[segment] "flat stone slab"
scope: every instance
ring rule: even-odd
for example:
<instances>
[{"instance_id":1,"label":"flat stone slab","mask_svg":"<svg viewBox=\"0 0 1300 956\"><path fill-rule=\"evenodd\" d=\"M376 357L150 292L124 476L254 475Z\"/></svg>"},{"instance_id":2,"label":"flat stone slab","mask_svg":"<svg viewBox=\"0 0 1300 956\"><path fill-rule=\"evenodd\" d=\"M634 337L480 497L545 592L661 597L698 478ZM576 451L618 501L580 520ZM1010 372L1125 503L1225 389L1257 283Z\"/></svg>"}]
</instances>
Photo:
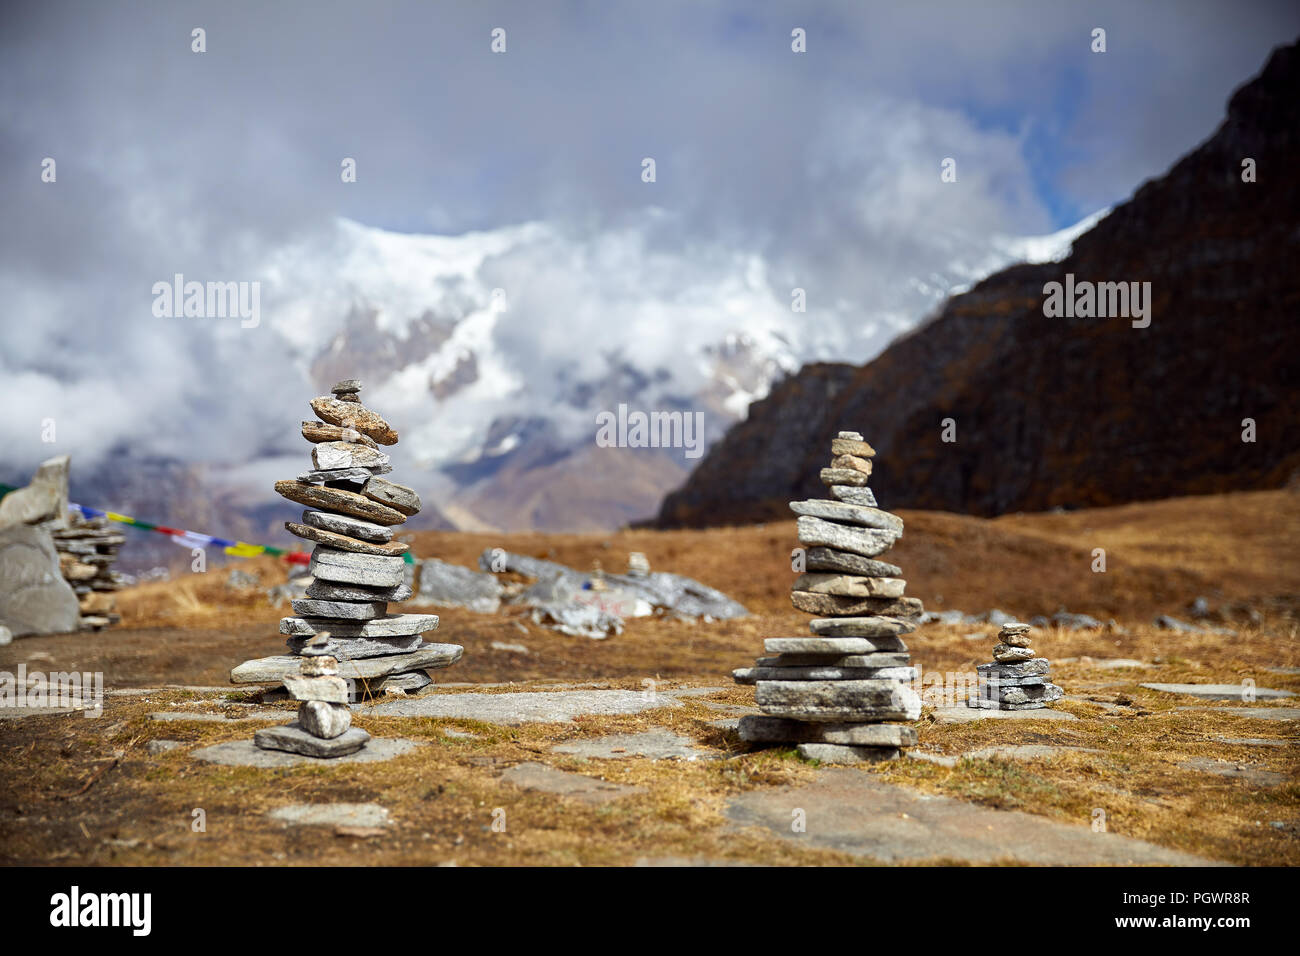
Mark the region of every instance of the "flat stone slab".
<instances>
[{"instance_id":1,"label":"flat stone slab","mask_svg":"<svg viewBox=\"0 0 1300 956\"><path fill-rule=\"evenodd\" d=\"M1182 768L1223 777L1242 779L1255 786L1272 787L1286 783L1290 778L1284 773L1243 766L1235 762L1203 757L1196 757L1182 761L1178 765Z\"/></svg>"},{"instance_id":2,"label":"flat stone slab","mask_svg":"<svg viewBox=\"0 0 1300 956\"><path fill-rule=\"evenodd\" d=\"M339 676L345 679L374 679L402 672L451 666L459 660L464 650L460 645L427 643L412 652L360 659L339 660ZM301 657L282 655L246 661L231 670L231 681L236 684L259 683L279 683L287 676L295 676L300 673Z\"/></svg>"},{"instance_id":3,"label":"flat stone slab","mask_svg":"<svg viewBox=\"0 0 1300 956\"><path fill-rule=\"evenodd\" d=\"M811 499L802 501L790 502L789 507L796 515L816 517L834 522L844 523L893 532L901 534L905 528L901 518L877 508L837 501L821 499Z\"/></svg>"},{"instance_id":4,"label":"flat stone slab","mask_svg":"<svg viewBox=\"0 0 1300 956\"><path fill-rule=\"evenodd\" d=\"M302 513L302 523L314 527L353 537L378 543L386 543L393 538L393 528L349 516L327 512L307 510Z\"/></svg>"},{"instance_id":5,"label":"flat stone slab","mask_svg":"<svg viewBox=\"0 0 1300 956\"><path fill-rule=\"evenodd\" d=\"M823 637L850 637L875 639L879 644L891 635L895 636L912 632L916 627L915 621L907 618L898 618L883 616L850 616L842 617L816 618L809 622L809 627L813 634ZM899 646L885 646L881 643L878 650L906 650L905 646L899 641Z\"/></svg>"},{"instance_id":6,"label":"flat stone slab","mask_svg":"<svg viewBox=\"0 0 1300 956\"><path fill-rule=\"evenodd\" d=\"M986 719L1036 719L1070 721L1079 719L1072 714L1045 707L1029 710L1004 710L972 708L963 705L955 707L935 707L933 714L937 723L964 723Z\"/></svg>"},{"instance_id":7,"label":"flat stone slab","mask_svg":"<svg viewBox=\"0 0 1300 956\"><path fill-rule=\"evenodd\" d=\"M760 681L756 682L755 703L766 715L815 722L871 722L885 720L916 720L921 713L921 699L911 687L900 682L887 680L860 680L856 681Z\"/></svg>"},{"instance_id":8,"label":"flat stone slab","mask_svg":"<svg viewBox=\"0 0 1300 956\"><path fill-rule=\"evenodd\" d=\"M398 637L416 635L437 629L439 625L438 615L406 613L389 615L365 621L343 621L313 618L290 617L282 618L279 627L280 633L293 636L313 635L324 631L337 638L367 637Z\"/></svg>"},{"instance_id":9,"label":"flat stone slab","mask_svg":"<svg viewBox=\"0 0 1300 956\"><path fill-rule=\"evenodd\" d=\"M336 638L332 636L325 641L324 652L341 660L363 659L405 653L417 650L425 645L421 634L415 634L399 637L359 638ZM291 636L286 639L286 645L296 654L300 654L302 650L314 637L308 636Z\"/></svg>"},{"instance_id":10,"label":"flat stone slab","mask_svg":"<svg viewBox=\"0 0 1300 956\"><path fill-rule=\"evenodd\" d=\"M344 584L351 584L377 588L398 588L405 580L405 560L400 557L372 555L336 550L318 544L312 551L308 569L315 579Z\"/></svg>"},{"instance_id":11,"label":"flat stone slab","mask_svg":"<svg viewBox=\"0 0 1300 956\"><path fill-rule=\"evenodd\" d=\"M362 749L352 754L333 758L315 758L274 750L265 750L257 747L251 739L221 743L195 751L192 756L201 761L226 766L245 766L263 768L283 768L309 764L317 766L356 763L381 762L408 753L422 744L416 741L400 738L372 738Z\"/></svg>"},{"instance_id":12,"label":"flat stone slab","mask_svg":"<svg viewBox=\"0 0 1300 956\"><path fill-rule=\"evenodd\" d=\"M999 759L1025 761L1049 758L1065 753L1105 753L1100 749L1069 746L1041 745L996 745L961 754L965 759L980 760Z\"/></svg>"},{"instance_id":13,"label":"flat stone slab","mask_svg":"<svg viewBox=\"0 0 1300 956\"><path fill-rule=\"evenodd\" d=\"M266 815L271 819L291 825L325 826L376 827L390 827L393 822L387 808L374 803L334 803L330 804L295 804L277 808Z\"/></svg>"},{"instance_id":14,"label":"flat stone slab","mask_svg":"<svg viewBox=\"0 0 1300 956\"><path fill-rule=\"evenodd\" d=\"M401 512L357 493L294 481L276 481L274 489L285 498L312 508L340 513L366 521L386 526L401 524L407 519Z\"/></svg>"},{"instance_id":15,"label":"flat stone slab","mask_svg":"<svg viewBox=\"0 0 1300 956\"><path fill-rule=\"evenodd\" d=\"M777 838L803 845L840 851L886 863L950 860L984 864L1003 861L1039 865L1220 865L1213 862L1110 832L1094 833L1089 825L1057 822L1020 811L995 810L944 796L926 794L880 780L876 775L852 769L819 770L816 781L807 785L756 790L738 796L730 802L725 813L736 826L763 826ZM805 833L791 833L791 808L803 809L807 824Z\"/></svg>"},{"instance_id":16,"label":"flat stone slab","mask_svg":"<svg viewBox=\"0 0 1300 956\"><path fill-rule=\"evenodd\" d=\"M359 621L370 620L383 616L386 612L387 602L329 601L305 598L290 601L295 613L303 617ZM280 633L290 633L284 631L282 623Z\"/></svg>"},{"instance_id":17,"label":"flat stone slab","mask_svg":"<svg viewBox=\"0 0 1300 956\"><path fill-rule=\"evenodd\" d=\"M859 554L868 558L873 558L890 549L900 536L897 532L842 525L811 516L800 516L797 520L798 539L803 544L810 547L822 546L835 550Z\"/></svg>"},{"instance_id":18,"label":"flat stone slab","mask_svg":"<svg viewBox=\"0 0 1300 956\"><path fill-rule=\"evenodd\" d=\"M1176 710L1208 713L1225 714L1241 717L1274 721L1295 721L1300 720L1300 708L1286 707L1232 707L1214 708L1180 707Z\"/></svg>"},{"instance_id":19,"label":"flat stone slab","mask_svg":"<svg viewBox=\"0 0 1300 956\"><path fill-rule=\"evenodd\" d=\"M311 757L334 759L357 752L363 748L371 738L369 732L357 727L351 727L339 736L324 739L307 732L296 719L292 724L260 729L254 735L254 744L264 749L290 752Z\"/></svg>"},{"instance_id":20,"label":"flat stone slab","mask_svg":"<svg viewBox=\"0 0 1300 956\"><path fill-rule=\"evenodd\" d=\"M579 774L552 768L540 763L528 762L510 768L500 777L502 781L524 789L563 796L594 806L605 804L643 791L641 787L629 786L596 779Z\"/></svg>"},{"instance_id":21,"label":"flat stone slab","mask_svg":"<svg viewBox=\"0 0 1300 956\"><path fill-rule=\"evenodd\" d=\"M567 742L553 747L553 752L597 759L618 759L637 756L659 760L668 759L695 760L713 756L697 749L692 739L661 728L638 733L612 735L591 739Z\"/></svg>"},{"instance_id":22,"label":"flat stone slab","mask_svg":"<svg viewBox=\"0 0 1300 956\"><path fill-rule=\"evenodd\" d=\"M902 576L902 569L894 564L868 558L849 552L845 552L823 547L814 547L806 550L804 564L808 571L836 572L877 577L896 578Z\"/></svg>"},{"instance_id":23,"label":"flat stone slab","mask_svg":"<svg viewBox=\"0 0 1300 956\"><path fill-rule=\"evenodd\" d=\"M797 746L797 752L805 759L827 764L851 764L874 763L898 759L901 751L896 748L818 743L802 743Z\"/></svg>"},{"instance_id":24,"label":"flat stone slab","mask_svg":"<svg viewBox=\"0 0 1300 956\"><path fill-rule=\"evenodd\" d=\"M810 637L769 638L764 641L765 653L779 655L825 655L832 656L865 655L880 652L899 652L907 650L906 645L898 636L860 637Z\"/></svg>"},{"instance_id":25,"label":"flat stone slab","mask_svg":"<svg viewBox=\"0 0 1300 956\"><path fill-rule=\"evenodd\" d=\"M880 723L866 724L844 723L814 723L762 715L742 717L738 723L739 735L743 741L761 743L817 743L894 748L913 746L919 741L915 729L909 725Z\"/></svg>"},{"instance_id":26,"label":"flat stone slab","mask_svg":"<svg viewBox=\"0 0 1300 956\"><path fill-rule=\"evenodd\" d=\"M1234 738L1227 737L1223 738L1216 738L1216 742L1220 743L1247 746L1280 747L1300 745L1300 740L1293 739L1260 738L1256 737Z\"/></svg>"},{"instance_id":27,"label":"flat stone slab","mask_svg":"<svg viewBox=\"0 0 1300 956\"><path fill-rule=\"evenodd\" d=\"M1263 700L1284 698L1296 696L1290 691L1230 684L1190 684L1142 683L1141 687L1167 693L1187 695L1210 700L1232 700L1250 702L1252 698L1246 695L1253 695L1253 700Z\"/></svg>"},{"instance_id":28,"label":"flat stone slab","mask_svg":"<svg viewBox=\"0 0 1300 956\"><path fill-rule=\"evenodd\" d=\"M640 691L626 690L579 690L575 691L494 694L474 693L438 693L412 700L383 701L369 708L366 712L378 716L463 718L504 725L571 722L574 717L590 714L632 714L660 708L683 706L680 702L665 694L647 695Z\"/></svg>"}]
</instances>

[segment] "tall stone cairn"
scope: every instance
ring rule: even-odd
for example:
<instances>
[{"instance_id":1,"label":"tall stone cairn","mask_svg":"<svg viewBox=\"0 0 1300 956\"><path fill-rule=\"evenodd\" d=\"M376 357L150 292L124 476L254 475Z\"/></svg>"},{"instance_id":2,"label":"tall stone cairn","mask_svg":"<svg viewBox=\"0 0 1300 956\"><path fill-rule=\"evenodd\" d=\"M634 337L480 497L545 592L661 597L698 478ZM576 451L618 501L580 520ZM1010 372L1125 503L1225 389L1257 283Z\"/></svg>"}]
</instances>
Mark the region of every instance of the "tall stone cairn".
<instances>
[{"instance_id":1,"label":"tall stone cairn","mask_svg":"<svg viewBox=\"0 0 1300 956\"><path fill-rule=\"evenodd\" d=\"M409 545L392 541L395 528L422 508L414 490L381 477L391 471L390 458L379 447L397 444L398 434L383 418L359 402L360 382L348 379L333 386L332 395L312 399L311 406L319 420L302 422L302 436L312 443L312 469L292 480L277 481L274 489L285 498L307 506L299 522L285 522L288 531L314 544L309 567L313 580L304 598L292 601L297 616L283 618L279 624L291 654L248 661L231 670L233 683L284 683L294 697L307 703L338 704L383 692L415 692L433 683L425 671L450 666L461 658L461 645L426 643L421 635L438 627L437 615L387 613L387 603L411 597L405 554ZM348 696L339 702L333 689L327 699L295 696L291 680L305 680L303 655L322 658L312 678L335 679L349 686ZM318 756L341 755L321 753L321 737L303 732L315 742L302 742L296 751ZM262 736L279 741L273 748L295 750L293 734ZM320 725L337 729L342 719ZM331 675L329 659L337 662Z\"/></svg>"},{"instance_id":2,"label":"tall stone cairn","mask_svg":"<svg viewBox=\"0 0 1300 956\"><path fill-rule=\"evenodd\" d=\"M894 721L914 721L920 716L921 700L912 686L916 674L901 636L914 630L923 608L919 599L906 597L900 567L877 559L901 537L904 523L897 516L879 509L869 485L874 451L857 432L839 432L831 447L832 462L819 474L833 498L791 502L790 507L798 516L798 538L804 549L804 572L795 580L790 597L795 608L819 616L810 622L811 636L766 639L767 657L757 659L756 666L733 671L735 681L756 687L756 703L763 714L742 717L739 727L740 737L747 742L797 744L801 756L829 763L861 763L897 758L902 748L917 744L916 729Z\"/></svg>"},{"instance_id":3,"label":"tall stone cairn","mask_svg":"<svg viewBox=\"0 0 1300 956\"><path fill-rule=\"evenodd\" d=\"M1014 710L1038 709L1063 698L1063 688L1050 682L1050 661L1037 656L1031 645L1030 624L1008 622L1001 627L993 653L994 662L976 666L979 677L977 688L968 696L968 706L983 709Z\"/></svg>"}]
</instances>

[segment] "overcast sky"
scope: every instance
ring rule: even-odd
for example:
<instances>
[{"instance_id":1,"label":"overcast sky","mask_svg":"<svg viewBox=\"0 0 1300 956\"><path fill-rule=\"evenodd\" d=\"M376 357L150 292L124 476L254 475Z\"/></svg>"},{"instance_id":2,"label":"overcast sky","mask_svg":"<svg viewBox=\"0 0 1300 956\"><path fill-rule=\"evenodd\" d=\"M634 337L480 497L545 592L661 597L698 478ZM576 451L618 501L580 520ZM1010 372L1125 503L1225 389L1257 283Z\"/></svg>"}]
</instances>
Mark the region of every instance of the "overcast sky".
<instances>
[{"instance_id":1,"label":"overcast sky","mask_svg":"<svg viewBox=\"0 0 1300 956\"><path fill-rule=\"evenodd\" d=\"M1258 71L1270 50L1300 33L1300 4L1203 2L1023 3L553 2L223 3L10 2L0 6L0 368L18 412L0 418L0 437L18 460L45 457L32 421L56 413L90 450L127 438L156 450L215 455L256 443L269 411L302 406L303 380L274 336L160 325L142 291L178 271L198 278L258 278L291 248L325 263L340 218L395 231L452 234L539 222L580 249L604 236L636 234L638 257L658 254L698 267L735 251L760 258L778 301L792 285L808 285L851 312L891 273L923 267L951 237L1048 233L1122 199L1214 131L1231 91ZM533 312L518 333L564 337L567 302ZM622 261L611 301L637 298L637 256ZM957 159L957 188L938 183L944 157ZM357 160L357 183L339 182L343 157ZM807 30L807 53L791 52L793 28ZM657 162L657 183L641 182L642 158ZM57 160L56 184L39 178L46 156ZM506 53L491 53L491 30L505 29ZM1096 26L1106 29L1106 53L1089 50ZM206 30L206 53L190 50L195 27Z\"/></svg>"}]
</instances>

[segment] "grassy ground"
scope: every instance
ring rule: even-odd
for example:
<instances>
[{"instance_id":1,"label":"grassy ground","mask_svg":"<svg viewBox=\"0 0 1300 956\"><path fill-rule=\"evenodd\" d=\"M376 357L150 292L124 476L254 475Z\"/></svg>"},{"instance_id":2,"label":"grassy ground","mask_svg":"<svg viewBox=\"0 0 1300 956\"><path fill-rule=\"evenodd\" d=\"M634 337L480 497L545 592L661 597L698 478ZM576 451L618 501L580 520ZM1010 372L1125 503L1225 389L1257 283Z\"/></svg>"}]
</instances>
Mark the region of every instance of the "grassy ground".
<instances>
[{"instance_id":1,"label":"grassy ground","mask_svg":"<svg viewBox=\"0 0 1300 956\"><path fill-rule=\"evenodd\" d=\"M269 770L212 767L188 756L197 746L248 738L261 723L157 722L147 716L163 709L247 714L249 706L178 689L109 698L102 719L46 715L0 722L0 855L4 862L227 864L322 863L598 864L669 858L789 863L852 863L858 859L775 840L763 830L735 830L722 815L728 799L748 789L812 780L817 770L783 749L748 753L732 731L715 723L732 707L752 705L752 689L729 686L728 673L760 653L762 638L804 631L807 617L788 607L793 523L703 532L626 532L604 536L416 534L416 553L471 565L485 547L504 547L580 566L622 571L628 550L643 550L657 569L679 571L727 591L756 612L750 619L713 623L634 619L624 635L604 641L567 637L534 625L520 611L488 616L444 609L439 638L465 645L465 658L438 682L514 683L494 690L542 690L561 682L641 690L647 677L663 689L686 685L722 689L641 715L579 718L574 724L504 728L465 721L358 716L357 723L378 736L404 736L427 744L387 763ZM918 726L923 752L951 757L997 744L1048 744L1092 749L1032 761L960 760L953 768L910 759L870 770L911 787L1087 826L1096 807L1106 810L1108 829L1184 851L1239 864L1300 863L1297 724L1228 715L1245 704L1203 702L1142 689L1141 682L1255 683L1300 692L1300 676L1267 670L1300 665L1296 625L1300 575L1294 543L1300 524L1300 495L1272 492L1177 500L1070 514L1010 516L990 521L933 513L904 513L908 534L891 555L929 609L998 607L1024 616L1066 608L1117 622L1101 632L1038 631L1035 644L1071 698L1058 706L1080 720L936 723L929 708ZM267 560L240 566L261 573L263 587L230 590L223 571L134 588L122 595L123 626L101 634L25 638L0 649L0 669L101 670L108 688L226 684L230 666L283 648L263 588L283 579L283 570ZM550 751L559 741L655 728L672 728L723 759L694 761L584 760ZM527 760L643 788L601 808L516 788L498 780L502 770ZM931 625L908 637L913 656L927 672L964 671L987 659L995 628ZM396 825L376 833L282 826L264 812L291 802L379 802L390 809ZM1239 637L1189 635L1152 628L1156 613L1180 615L1196 596L1207 597ZM1217 759L1240 777L1221 776L1180 766L1195 759ZM154 757L144 747L153 738L181 740L183 748ZM1135 658L1151 665L1140 670L1104 668L1104 658ZM1090 571L1094 547L1107 549L1107 572ZM1291 741L1277 748L1234 743L1237 737ZM495 808L506 809L506 833L490 829ZM193 809L206 812L207 832L191 831ZM491 648L493 642L526 646L528 654ZM473 732L478 739L447 737L448 727ZM1260 784L1258 774L1282 774L1282 783Z\"/></svg>"}]
</instances>

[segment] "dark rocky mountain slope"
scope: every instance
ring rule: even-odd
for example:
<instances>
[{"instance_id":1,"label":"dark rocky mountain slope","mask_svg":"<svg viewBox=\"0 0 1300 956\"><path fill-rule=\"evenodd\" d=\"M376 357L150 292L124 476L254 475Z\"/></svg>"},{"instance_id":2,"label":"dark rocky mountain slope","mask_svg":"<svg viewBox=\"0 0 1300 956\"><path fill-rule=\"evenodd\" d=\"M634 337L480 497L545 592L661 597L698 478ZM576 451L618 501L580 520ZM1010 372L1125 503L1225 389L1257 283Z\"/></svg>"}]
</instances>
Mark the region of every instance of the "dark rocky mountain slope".
<instances>
[{"instance_id":1,"label":"dark rocky mountain slope","mask_svg":"<svg viewBox=\"0 0 1300 956\"><path fill-rule=\"evenodd\" d=\"M1013 511L1102 505L1180 495L1281 486L1300 465L1300 190L1300 43L1275 50L1261 74L1231 96L1226 120L1209 139L1076 240L1069 258L1057 263L1012 266L947 301L940 313L863 367L809 365L755 404L662 506L657 523L664 527L747 522L788 515L785 501L817 491L821 452L838 429L858 430L877 448L879 467L873 485L883 506L939 509L987 516ZM1150 325L1136 329L1128 318L1069 318L1044 315L1045 285L1068 275L1092 282L1151 282ZM1242 441L1243 418L1255 420L1256 442ZM956 442L944 443L941 422L955 420ZM1254 159L1257 182L1243 182L1245 159Z\"/></svg>"}]
</instances>

